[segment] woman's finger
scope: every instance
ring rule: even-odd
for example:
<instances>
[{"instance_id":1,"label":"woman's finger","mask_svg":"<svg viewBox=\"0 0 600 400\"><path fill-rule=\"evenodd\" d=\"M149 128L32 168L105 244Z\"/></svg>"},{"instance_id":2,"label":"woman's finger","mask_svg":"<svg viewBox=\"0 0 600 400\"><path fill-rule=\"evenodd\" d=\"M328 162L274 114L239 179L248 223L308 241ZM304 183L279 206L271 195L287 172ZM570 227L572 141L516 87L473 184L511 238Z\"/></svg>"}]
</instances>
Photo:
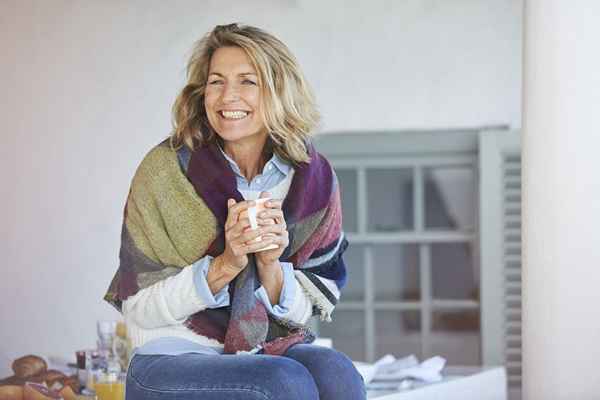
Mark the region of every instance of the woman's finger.
<instances>
[{"instance_id":1,"label":"woman's finger","mask_svg":"<svg viewBox=\"0 0 600 400\"><path fill-rule=\"evenodd\" d=\"M268 216L264 218L261 217L259 220L259 225L274 225L272 224L282 225L287 228L287 225L283 216L284 215L274 215L272 216Z\"/></svg>"},{"instance_id":2,"label":"woman's finger","mask_svg":"<svg viewBox=\"0 0 600 400\"><path fill-rule=\"evenodd\" d=\"M245 255L249 253L252 253L277 241L277 238L271 234L270 236L264 235L262 236L261 241L256 242L253 237L253 239L246 242L237 241L232 247L234 251L237 255Z\"/></svg>"},{"instance_id":3,"label":"woman's finger","mask_svg":"<svg viewBox=\"0 0 600 400\"><path fill-rule=\"evenodd\" d=\"M236 256L240 256L245 255L252 252L256 250L254 245L257 243L261 243L263 242L256 242L256 239L261 235L257 232L251 230L252 235L242 235L234 240L230 241L229 245Z\"/></svg>"},{"instance_id":4,"label":"woman's finger","mask_svg":"<svg viewBox=\"0 0 600 400\"><path fill-rule=\"evenodd\" d=\"M257 223L258 223L259 226L265 226L277 224L277 222L273 219L258 219Z\"/></svg>"},{"instance_id":5,"label":"woman's finger","mask_svg":"<svg viewBox=\"0 0 600 400\"><path fill-rule=\"evenodd\" d=\"M261 231L265 234L275 234L280 235L287 231L286 230L285 226L282 224L274 224L276 225L271 225L260 227Z\"/></svg>"},{"instance_id":6,"label":"woman's finger","mask_svg":"<svg viewBox=\"0 0 600 400\"><path fill-rule=\"evenodd\" d=\"M225 230L229 229L234 221L234 218L231 212L230 211L232 207L236 204L235 200L230 198L230 199L227 200L227 205L228 211L225 226Z\"/></svg>"},{"instance_id":7,"label":"woman's finger","mask_svg":"<svg viewBox=\"0 0 600 400\"><path fill-rule=\"evenodd\" d=\"M261 241L256 243L248 244L245 248L246 254L251 253L253 253L271 244L276 244L275 239L274 237L263 237Z\"/></svg>"},{"instance_id":8,"label":"woman's finger","mask_svg":"<svg viewBox=\"0 0 600 400\"><path fill-rule=\"evenodd\" d=\"M246 243L251 241L257 238L265 233L262 227L261 227L257 229L251 229L246 231L242 233L234 239L237 242L242 243Z\"/></svg>"},{"instance_id":9,"label":"woman's finger","mask_svg":"<svg viewBox=\"0 0 600 400\"><path fill-rule=\"evenodd\" d=\"M284 232L280 234L272 233L267 233L262 236L263 240L266 238L272 238L273 242L279 246L284 248L288 246L289 242L289 236L287 231L284 231Z\"/></svg>"},{"instance_id":10,"label":"woman's finger","mask_svg":"<svg viewBox=\"0 0 600 400\"><path fill-rule=\"evenodd\" d=\"M242 234L245 230L251 226L250 221L247 217L244 217L239 219L237 223L233 225L230 229L226 231L226 234L228 234L230 238L235 238Z\"/></svg>"},{"instance_id":11,"label":"woman's finger","mask_svg":"<svg viewBox=\"0 0 600 400\"><path fill-rule=\"evenodd\" d=\"M276 199L272 199L265 202L265 208L270 209L281 209L283 201L281 200Z\"/></svg>"},{"instance_id":12,"label":"woman's finger","mask_svg":"<svg viewBox=\"0 0 600 400\"><path fill-rule=\"evenodd\" d=\"M255 201L243 201L236 203L234 199L229 199L228 202L228 214L225 226L226 230L230 229L238 222L239 216L242 212L255 205ZM235 203L231 203L232 200Z\"/></svg>"},{"instance_id":13,"label":"woman's finger","mask_svg":"<svg viewBox=\"0 0 600 400\"><path fill-rule=\"evenodd\" d=\"M278 209L269 209L262 211L258 214L258 218L267 219L275 219L284 220L284 215L282 211Z\"/></svg>"}]
</instances>

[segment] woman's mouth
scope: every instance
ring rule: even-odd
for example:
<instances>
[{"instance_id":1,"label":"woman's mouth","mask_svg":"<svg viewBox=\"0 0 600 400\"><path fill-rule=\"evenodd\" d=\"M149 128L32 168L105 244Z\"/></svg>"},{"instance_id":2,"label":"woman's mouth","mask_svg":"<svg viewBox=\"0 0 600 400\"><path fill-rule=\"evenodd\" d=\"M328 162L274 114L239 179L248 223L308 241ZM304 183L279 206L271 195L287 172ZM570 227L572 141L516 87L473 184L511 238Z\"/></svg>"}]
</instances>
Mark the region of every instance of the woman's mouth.
<instances>
[{"instance_id":1,"label":"woman's mouth","mask_svg":"<svg viewBox=\"0 0 600 400\"><path fill-rule=\"evenodd\" d=\"M240 110L230 111L222 110L217 113L224 119L227 120L239 120L243 119L251 113L247 111Z\"/></svg>"}]
</instances>

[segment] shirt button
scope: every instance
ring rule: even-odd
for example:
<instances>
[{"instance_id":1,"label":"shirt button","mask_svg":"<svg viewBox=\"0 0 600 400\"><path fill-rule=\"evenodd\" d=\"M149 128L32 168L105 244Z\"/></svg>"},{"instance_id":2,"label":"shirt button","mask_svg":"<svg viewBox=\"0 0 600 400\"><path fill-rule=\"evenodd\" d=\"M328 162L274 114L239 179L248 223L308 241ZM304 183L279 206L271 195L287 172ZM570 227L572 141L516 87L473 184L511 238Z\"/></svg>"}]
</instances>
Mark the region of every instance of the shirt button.
<instances>
[{"instance_id":1,"label":"shirt button","mask_svg":"<svg viewBox=\"0 0 600 400\"><path fill-rule=\"evenodd\" d=\"M270 163L267 168L269 170L273 169L272 168L272 166Z\"/></svg>"}]
</instances>

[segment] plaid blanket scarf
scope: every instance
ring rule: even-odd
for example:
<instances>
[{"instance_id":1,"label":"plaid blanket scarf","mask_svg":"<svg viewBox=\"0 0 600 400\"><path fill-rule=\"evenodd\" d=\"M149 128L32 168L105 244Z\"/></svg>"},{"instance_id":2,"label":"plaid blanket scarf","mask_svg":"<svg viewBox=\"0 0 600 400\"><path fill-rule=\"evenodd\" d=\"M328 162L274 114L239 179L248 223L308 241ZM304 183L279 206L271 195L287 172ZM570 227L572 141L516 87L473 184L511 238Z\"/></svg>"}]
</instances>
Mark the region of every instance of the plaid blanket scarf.
<instances>
[{"instance_id":1,"label":"plaid blanket scarf","mask_svg":"<svg viewBox=\"0 0 600 400\"><path fill-rule=\"evenodd\" d=\"M121 312L122 301L159 281L176 274L205 255L218 256L224 251L224 227L227 216L227 199L244 200L237 189L235 176L229 165L216 145L197 145L193 152L184 146L176 151L172 149L168 139L151 149L138 167L132 181L124 210L118 268L104 298L108 302ZM309 144L310 163L304 163L297 167L288 193L283 202L282 208L289 232L289 243L280 260L294 263L296 278L313 303L313 315L320 315L321 319L329 321L337 300L316 275L334 280L339 288L344 287L346 280L346 269L341 255L349 244L343 235L339 186L334 171L324 157ZM224 342L224 353L248 352L281 355L294 343L311 343L315 337L307 326L271 316L253 293L260 286L254 256L250 254L248 266L229 284L230 306L204 310L191 315L185 322L185 326L198 334Z\"/></svg>"}]
</instances>

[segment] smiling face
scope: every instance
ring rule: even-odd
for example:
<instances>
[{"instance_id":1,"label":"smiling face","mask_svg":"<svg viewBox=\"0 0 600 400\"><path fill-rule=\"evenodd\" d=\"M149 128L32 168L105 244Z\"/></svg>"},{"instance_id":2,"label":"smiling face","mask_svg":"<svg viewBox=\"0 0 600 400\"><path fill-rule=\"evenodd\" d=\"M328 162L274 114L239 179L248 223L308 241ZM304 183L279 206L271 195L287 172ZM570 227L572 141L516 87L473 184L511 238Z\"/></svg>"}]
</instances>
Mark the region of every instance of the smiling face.
<instances>
[{"instance_id":1,"label":"smiling face","mask_svg":"<svg viewBox=\"0 0 600 400\"><path fill-rule=\"evenodd\" d=\"M267 131L262 116L261 107L261 96L257 73L244 50L238 47L223 47L216 50L212 56L209 69L208 79L206 83L204 104L209 123L216 133L226 142L250 142L263 143L267 136Z\"/></svg>"}]
</instances>

